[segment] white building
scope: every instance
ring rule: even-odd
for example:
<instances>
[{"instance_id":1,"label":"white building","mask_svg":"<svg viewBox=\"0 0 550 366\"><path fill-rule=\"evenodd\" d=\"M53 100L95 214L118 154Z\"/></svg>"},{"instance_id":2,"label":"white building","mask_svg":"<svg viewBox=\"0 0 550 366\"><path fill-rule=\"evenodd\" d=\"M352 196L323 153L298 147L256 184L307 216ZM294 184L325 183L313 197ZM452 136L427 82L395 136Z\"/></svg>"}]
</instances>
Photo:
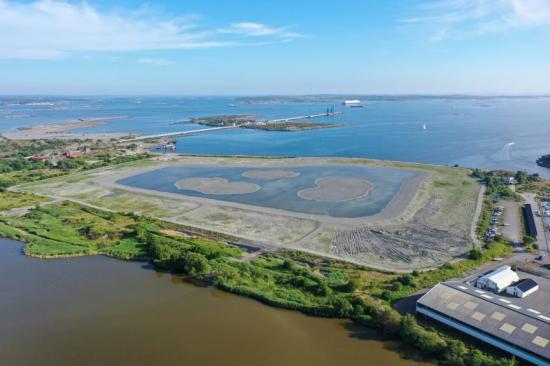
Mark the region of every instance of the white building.
<instances>
[{"instance_id":1,"label":"white building","mask_svg":"<svg viewBox=\"0 0 550 366\"><path fill-rule=\"evenodd\" d=\"M539 286L535 280L529 278L525 278L514 284L510 286L506 289L507 294L517 297L522 298L526 297L535 292L539 289Z\"/></svg>"},{"instance_id":2,"label":"white building","mask_svg":"<svg viewBox=\"0 0 550 366\"><path fill-rule=\"evenodd\" d=\"M510 266L503 266L478 278L476 282L476 287L493 291L498 293L502 291L509 286L514 283L519 281L519 278L516 272L512 270Z\"/></svg>"}]
</instances>

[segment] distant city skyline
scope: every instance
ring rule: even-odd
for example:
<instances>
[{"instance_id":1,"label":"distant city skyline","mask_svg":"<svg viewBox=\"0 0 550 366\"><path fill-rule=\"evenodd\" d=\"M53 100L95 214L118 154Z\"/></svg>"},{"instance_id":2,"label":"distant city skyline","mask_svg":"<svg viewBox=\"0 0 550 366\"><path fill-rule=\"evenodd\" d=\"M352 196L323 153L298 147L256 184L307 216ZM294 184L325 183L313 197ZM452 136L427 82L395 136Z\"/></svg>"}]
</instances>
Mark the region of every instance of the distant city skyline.
<instances>
[{"instance_id":1,"label":"distant city skyline","mask_svg":"<svg viewBox=\"0 0 550 366\"><path fill-rule=\"evenodd\" d=\"M91 0L86 2L44 0L36 1L0 1L0 94L129 95L247 95L270 94L438 94L513 95L550 94L550 0L426 0L348 1L345 5L335 0L317 1L268 1L236 0L228 4L213 0L161 1L156 2Z\"/></svg>"}]
</instances>

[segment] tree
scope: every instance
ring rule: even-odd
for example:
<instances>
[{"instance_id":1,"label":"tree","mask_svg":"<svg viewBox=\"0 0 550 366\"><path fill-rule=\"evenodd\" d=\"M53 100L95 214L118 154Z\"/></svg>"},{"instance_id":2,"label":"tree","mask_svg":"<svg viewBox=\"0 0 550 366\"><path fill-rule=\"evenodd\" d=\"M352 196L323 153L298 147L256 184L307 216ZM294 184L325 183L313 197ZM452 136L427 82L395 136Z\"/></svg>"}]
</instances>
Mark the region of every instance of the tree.
<instances>
[{"instance_id":1,"label":"tree","mask_svg":"<svg viewBox=\"0 0 550 366\"><path fill-rule=\"evenodd\" d=\"M515 180L520 184L523 184L527 183L528 177L528 173L525 171L517 171L515 176Z\"/></svg>"},{"instance_id":2,"label":"tree","mask_svg":"<svg viewBox=\"0 0 550 366\"><path fill-rule=\"evenodd\" d=\"M468 351L466 347L462 341L453 339L447 340L447 348L443 354L443 358L446 364L457 366L465 366L465 356Z\"/></svg>"},{"instance_id":3,"label":"tree","mask_svg":"<svg viewBox=\"0 0 550 366\"><path fill-rule=\"evenodd\" d=\"M0 191L4 191L7 188L17 183L12 179L8 178L0 177Z\"/></svg>"},{"instance_id":4,"label":"tree","mask_svg":"<svg viewBox=\"0 0 550 366\"><path fill-rule=\"evenodd\" d=\"M186 274L193 275L204 275L210 271L210 266L207 259L201 254L188 251L184 251L179 258L176 258L174 262L175 266L175 269L180 271Z\"/></svg>"},{"instance_id":5,"label":"tree","mask_svg":"<svg viewBox=\"0 0 550 366\"><path fill-rule=\"evenodd\" d=\"M346 318L350 317L353 313L354 309L352 305L346 298L338 296L336 296L332 299L331 304L337 316L342 318Z\"/></svg>"}]
</instances>

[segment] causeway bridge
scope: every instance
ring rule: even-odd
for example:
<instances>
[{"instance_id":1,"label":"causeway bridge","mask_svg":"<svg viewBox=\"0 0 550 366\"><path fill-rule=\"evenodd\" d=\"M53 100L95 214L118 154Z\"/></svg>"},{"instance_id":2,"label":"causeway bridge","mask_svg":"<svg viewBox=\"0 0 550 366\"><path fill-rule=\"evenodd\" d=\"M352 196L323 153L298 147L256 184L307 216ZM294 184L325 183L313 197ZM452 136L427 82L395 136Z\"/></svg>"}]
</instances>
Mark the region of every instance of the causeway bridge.
<instances>
[{"instance_id":1,"label":"causeway bridge","mask_svg":"<svg viewBox=\"0 0 550 366\"><path fill-rule=\"evenodd\" d=\"M186 136L191 135L199 134L227 129L233 129L241 127L236 125L234 126L229 126L215 127L199 129L174 132L165 133L152 135L141 136L120 140L118 141L122 143L142 140L151 139L170 137Z\"/></svg>"},{"instance_id":2,"label":"causeway bridge","mask_svg":"<svg viewBox=\"0 0 550 366\"><path fill-rule=\"evenodd\" d=\"M230 129L234 129L242 126L238 125L205 128L199 129L165 133L150 135L133 137L131 138L119 140L120 143L123 143L136 141L161 138L186 136L206 133L223 130ZM263 121L259 121L257 122L272 123L289 122L289 121L309 119L321 117L331 117L343 114L343 112L332 112L330 113L322 113L309 115L299 116Z\"/></svg>"}]
</instances>

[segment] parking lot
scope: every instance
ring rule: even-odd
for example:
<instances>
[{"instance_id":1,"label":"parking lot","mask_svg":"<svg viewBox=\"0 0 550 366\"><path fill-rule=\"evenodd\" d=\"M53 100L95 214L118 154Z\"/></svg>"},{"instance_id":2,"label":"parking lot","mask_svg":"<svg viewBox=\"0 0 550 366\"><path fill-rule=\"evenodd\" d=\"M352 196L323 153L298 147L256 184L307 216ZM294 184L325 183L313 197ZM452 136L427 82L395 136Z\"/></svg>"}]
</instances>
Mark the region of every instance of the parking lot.
<instances>
[{"instance_id":1,"label":"parking lot","mask_svg":"<svg viewBox=\"0 0 550 366\"><path fill-rule=\"evenodd\" d=\"M501 227L502 232L503 236L507 238L516 243L522 242L522 221L521 210L520 206L518 202L508 201L501 202L501 207L503 207L503 213L497 221Z\"/></svg>"}]
</instances>

